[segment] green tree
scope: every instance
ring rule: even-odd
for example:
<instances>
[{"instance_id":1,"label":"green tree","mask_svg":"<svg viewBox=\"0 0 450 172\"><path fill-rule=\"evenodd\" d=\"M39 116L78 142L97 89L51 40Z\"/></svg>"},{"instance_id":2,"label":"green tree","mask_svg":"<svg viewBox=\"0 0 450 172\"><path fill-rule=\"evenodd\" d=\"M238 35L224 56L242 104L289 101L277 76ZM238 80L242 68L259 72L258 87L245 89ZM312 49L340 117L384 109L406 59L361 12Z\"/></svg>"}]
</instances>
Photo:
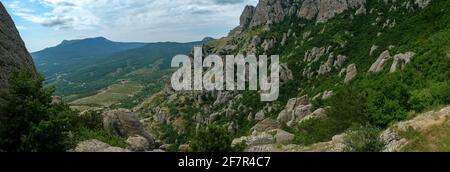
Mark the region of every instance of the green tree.
<instances>
[{"instance_id":1,"label":"green tree","mask_svg":"<svg viewBox=\"0 0 450 172\"><path fill-rule=\"evenodd\" d=\"M69 135L71 127L71 123L76 116L76 112L72 111L66 104L52 104L52 96L53 90L43 88L43 83L44 79L29 72L22 71L14 74L10 80L10 88L6 106L1 110L6 116L0 120L0 149L5 151L14 152L57 152L66 151L72 145Z\"/></svg>"},{"instance_id":2,"label":"green tree","mask_svg":"<svg viewBox=\"0 0 450 172\"><path fill-rule=\"evenodd\" d=\"M329 104L332 108L329 111L328 115L331 120L335 121L336 124L340 126L340 130L341 132L345 130L355 123L361 124L367 120L367 100L365 96L360 89L355 88L351 86L349 86L337 92L335 96L334 96L329 100Z\"/></svg>"},{"instance_id":3,"label":"green tree","mask_svg":"<svg viewBox=\"0 0 450 172\"><path fill-rule=\"evenodd\" d=\"M191 146L193 151L196 152L231 152L235 151L231 145L232 143L232 139L230 135L228 134L227 130L221 127L215 125L211 125L207 127L207 128L199 130L191 142Z\"/></svg>"}]
</instances>

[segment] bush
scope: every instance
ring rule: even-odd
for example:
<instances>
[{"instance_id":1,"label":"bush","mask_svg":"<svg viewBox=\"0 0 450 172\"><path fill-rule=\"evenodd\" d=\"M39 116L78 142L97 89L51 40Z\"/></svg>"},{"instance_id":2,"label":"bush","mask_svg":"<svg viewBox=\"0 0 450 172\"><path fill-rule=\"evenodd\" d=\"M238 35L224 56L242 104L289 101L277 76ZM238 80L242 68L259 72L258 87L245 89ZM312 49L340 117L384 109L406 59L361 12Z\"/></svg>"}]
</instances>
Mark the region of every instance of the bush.
<instances>
[{"instance_id":1,"label":"bush","mask_svg":"<svg viewBox=\"0 0 450 172\"><path fill-rule=\"evenodd\" d=\"M379 139L379 134L381 130L375 127L368 125L364 126L362 126L351 128L349 132L347 134L344 139L344 143L346 146L344 150L344 151L349 152L380 152L383 148L385 145L385 143Z\"/></svg>"},{"instance_id":2,"label":"bush","mask_svg":"<svg viewBox=\"0 0 450 172\"><path fill-rule=\"evenodd\" d=\"M368 110L366 97L363 92L358 89L351 86L348 86L337 92L335 96L330 99L328 105L332 107L329 111L328 115L332 120L336 121L338 125L340 125L341 131L345 130L351 126L355 123L359 124L364 123L367 119L367 110Z\"/></svg>"},{"instance_id":3,"label":"bush","mask_svg":"<svg viewBox=\"0 0 450 172\"><path fill-rule=\"evenodd\" d=\"M232 142L232 138L231 137L228 133L226 129L215 125L211 125L204 129L200 129L194 137L191 142L191 146L193 151L196 152L230 152L239 151L235 149L231 146Z\"/></svg>"},{"instance_id":4,"label":"bush","mask_svg":"<svg viewBox=\"0 0 450 172\"><path fill-rule=\"evenodd\" d=\"M319 142L323 142L331 140L334 135L342 133L342 129L339 126L339 124L329 118L320 118L316 119L312 119L305 121L298 126L297 131L298 132L294 132L295 134L294 143L302 145L310 145Z\"/></svg>"},{"instance_id":5,"label":"bush","mask_svg":"<svg viewBox=\"0 0 450 172\"><path fill-rule=\"evenodd\" d=\"M411 97L409 101L413 110L417 112L421 112L423 111L427 108L431 106L450 103L450 87L449 82L445 82L441 83L436 83L432 84L429 88L419 90L415 90L411 92Z\"/></svg>"},{"instance_id":6,"label":"bush","mask_svg":"<svg viewBox=\"0 0 450 172\"><path fill-rule=\"evenodd\" d=\"M103 130L103 117L101 113L97 111L89 111L85 113L80 115L76 118L76 121L74 122L78 129L79 128L84 128L94 130Z\"/></svg>"},{"instance_id":7,"label":"bush","mask_svg":"<svg viewBox=\"0 0 450 172\"><path fill-rule=\"evenodd\" d=\"M416 112L420 112L424 110L427 107L433 104L434 99L430 92L426 90L419 90L415 91L412 91L410 101L409 99L409 103L412 105L412 109L416 111Z\"/></svg>"},{"instance_id":8,"label":"bush","mask_svg":"<svg viewBox=\"0 0 450 172\"><path fill-rule=\"evenodd\" d=\"M66 104L52 104L52 89L44 89L42 83L44 78L38 77L29 72L18 72L12 75L10 82L10 88L6 106L1 110L6 116L0 120L0 149L11 152L57 152L66 151L72 145L69 133L72 128L71 123L77 112L72 111Z\"/></svg>"},{"instance_id":9,"label":"bush","mask_svg":"<svg viewBox=\"0 0 450 172\"><path fill-rule=\"evenodd\" d=\"M362 81L360 87L362 92L363 90L367 96L367 110L366 115L370 124L376 126L380 128L385 128L391 123L403 120L407 117L407 114L410 110L410 104L407 102L410 98L410 94L411 86L405 83L405 82L409 81L401 77L399 73L393 74L387 74L375 76L371 76L375 79L368 78Z\"/></svg>"},{"instance_id":10,"label":"bush","mask_svg":"<svg viewBox=\"0 0 450 172\"><path fill-rule=\"evenodd\" d=\"M125 138L122 138L114 135L104 130L96 130L84 128L78 128L76 131L74 140L76 143L92 139L96 139L103 142L116 147L126 148L127 144Z\"/></svg>"}]
</instances>

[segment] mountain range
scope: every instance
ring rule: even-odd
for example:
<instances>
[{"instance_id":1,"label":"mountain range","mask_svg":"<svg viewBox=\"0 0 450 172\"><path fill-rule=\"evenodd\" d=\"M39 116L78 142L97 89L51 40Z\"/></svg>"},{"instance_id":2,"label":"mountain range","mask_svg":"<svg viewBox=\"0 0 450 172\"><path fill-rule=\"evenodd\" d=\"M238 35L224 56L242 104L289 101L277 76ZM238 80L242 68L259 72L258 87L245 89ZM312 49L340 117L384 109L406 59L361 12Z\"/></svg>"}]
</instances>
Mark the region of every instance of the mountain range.
<instances>
[{"instance_id":1,"label":"mountain range","mask_svg":"<svg viewBox=\"0 0 450 172\"><path fill-rule=\"evenodd\" d=\"M38 71L46 77L48 85L57 86L56 94L68 96L76 94L85 95L99 90L111 84L118 79L130 72L140 69L150 67L156 62L162 62L157 65L162 70L168 69L171 58L176 55L181 54L189 54L193 47L205 44L213 39L208 37L200 41L184 43L170 42L148 43L133 43L115 42L102 37L77 40L66 40L54 47L48 48L31 54L37 66Z\"/></svg>"}]
</instances>

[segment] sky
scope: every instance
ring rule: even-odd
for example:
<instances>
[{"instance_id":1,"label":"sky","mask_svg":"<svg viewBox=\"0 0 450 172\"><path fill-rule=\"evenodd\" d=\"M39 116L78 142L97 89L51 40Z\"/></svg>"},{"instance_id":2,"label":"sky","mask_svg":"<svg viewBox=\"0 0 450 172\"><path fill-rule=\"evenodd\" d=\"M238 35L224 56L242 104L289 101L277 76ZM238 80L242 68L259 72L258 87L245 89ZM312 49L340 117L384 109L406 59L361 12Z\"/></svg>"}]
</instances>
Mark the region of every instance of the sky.
<instances>
[{"instance_id":1,"label":"sky","mask_svg":"<svg viewBox=\"0 0 450 172\"><path fill-rule=\"evenodd\" d=\"M45 48L54 46L65 40L79 39L102 36L114 41L127 42L155 42L166 41L187 42L200 40L207 36L219 38L227 35L230 30L239 25L239 16L246 5L256 5L258 0L1 0L13 19L29 51L34 52Z\"/></svg>"}]
</instances>

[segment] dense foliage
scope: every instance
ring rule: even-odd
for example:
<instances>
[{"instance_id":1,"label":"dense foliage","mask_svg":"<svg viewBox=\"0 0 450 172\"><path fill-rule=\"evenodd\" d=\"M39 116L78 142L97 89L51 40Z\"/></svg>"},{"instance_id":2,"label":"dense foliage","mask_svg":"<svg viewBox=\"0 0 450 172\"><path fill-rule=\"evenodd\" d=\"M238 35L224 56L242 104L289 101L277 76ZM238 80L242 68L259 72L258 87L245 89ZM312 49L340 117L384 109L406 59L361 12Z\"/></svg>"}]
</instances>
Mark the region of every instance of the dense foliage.
<instances>
[{"instance_id":1,"label":"dense foliage","mask_svg":"<svg viewBox=\"0 0 450 172\"><path fill-rule=\"evenodd\" d=\"M233 147L232 148L231 142L232 144L232 139L227 130L221 127L215 125L211 125L207 127L208 128L198 130L197 133L193 139L192 138L191 144L192 150L195 152L228 152L239 151L239 147L241 146Z\"/></svg>"},{"instance_id":2,"label":"dense foliage","mask_svg":"<svg viewBox=\"0 0 450 172\"><path fill-rule=\"evenodd\" d=\"M102 123L103 118L100 112L89 112L79 115L78 112L71 110L69 106L60 102L52 102L52 96L53 90L48 88L43 88L43 78L28 72L21 71L14 74L10 82L10 89L7 101L7 105L0 109L6 116L0 120L0 150L11 152L63 152L72 149L78 142L91 139L97 139L113 146L126 147L125 140L104 130Z\"/></svg>"},{"instance_id":3,"label":"dense foliage","mask_svg":"<svg viewBox=\"0 0 450 172\"><path fill-rule=\"evenodd\" d=\"M43 78L37 77L33 74L29 72L17 72L12 78L10 84L10 92L7 105L1 111L8 115L0 121L0 149L12 152L20 152L24 151L29 152L42 152L65 151L71 146L70 141L69 133L72 127L73 118L77 115L67 105L61 104L52 104L52 90L42 88L42 84Z\"/></svg>"}]
</instances>

